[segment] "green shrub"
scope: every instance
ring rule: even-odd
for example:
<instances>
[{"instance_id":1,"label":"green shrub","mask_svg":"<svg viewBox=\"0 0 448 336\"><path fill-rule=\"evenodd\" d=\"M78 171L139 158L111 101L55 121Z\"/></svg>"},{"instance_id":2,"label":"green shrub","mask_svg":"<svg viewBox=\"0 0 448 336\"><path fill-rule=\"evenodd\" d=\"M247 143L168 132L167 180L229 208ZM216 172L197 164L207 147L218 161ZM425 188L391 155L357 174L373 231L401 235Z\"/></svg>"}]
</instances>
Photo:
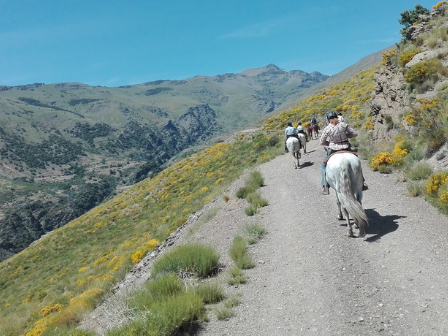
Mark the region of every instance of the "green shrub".
<instances>
[{"instance_id":1,"label":"green shrub","mask_svg":"<svg viewBox=\"0 0 448 336\"><path fill-rule=\"evenodd\" d=\"M448 80L446 80L436 85L436 90L440 92L441 91L445 91L448 87Z\"/></svg>"},{"instance_id":2,"label":"green shrub","mask_svg":"<svg viewBox=\"0 0 448 336\"><path fill-rule=\"evenodd\" d=\"M268 232L260 225L258 224L251 224L253 225L248 225L246 228L246 233L248 237L247 241L248 241L249 244L255 244L260 238L262 236Z\"/></svg>"},{"instance_id":3,"label":"green shrub","mask_svg":"<svg viewBox=\"0 0 448 336\"><path fill-rule=\"evenodd\" d=\"M240 236L236 236L233 241L231 248L230 246L229 254L233 261L234 260L237 267L241 269L246 269L254 267L254 264L252 260L247 251L247 243L244 238Z\"/></svg>"},{"instance_id":4,"label":"green shrub","mask_svg":"<svg viewBox=\"0 0 448 336\"><path fill-rule=\"evenodd\" d=\"M246 278L244 274L240 268L236 266L234 267L228 271L229 279L228 277L227 283L230 285L236 285L247 282L246 281Z\"/></svg>"},{"instance_id":5,"label":"green shrub","mask_svg":"<svg viewBox=\"0 0 448 336\"><path fill-rule=\"evenodd\" d=\"M144 319L140 319L130 323L120 328L115 329L107 334L110 336L120 336L125 335L129 336L154 335L159 335L163 336L173 335L180 331L187 330L193 321L206 318L203 313L204 308L202 300L196 293L190 291L159 301L147 302L146 309L148 313Z\"/></svg>"},{"instance_id":6,"label":"green shrub","mask_svg":"<svg viewBox=\"0 0 448 336\"><path fill-rule=\"evenodd\" d=\"M183 285L179 278L174 274L166 274L152 281L147 284L145 288L136 298L136 300L149 301L156 300L160 300L166 297L173 296L183 292Z\"/></svg>"},{"instance_id":7,"label":"green shrub","mask_svg":"<svg viewBox=\"0 0 448 336\"><path fill-rule=\"evenodd\" d=\"M186 271L194 273L200 277L210 275L217 265L220 256L213 248L197 244L185 244L164 255L154 263L151 274L154 279L160 274L167 273L178 273L181 271Z\"/></svg>"},{"instance_id":8,"label":"green shrub","mask_svg":"<svg viewBox=\"0 0 448 336\"><path fill-rule=\"evenodd\" d=\"M229 254L232 259L232 260L236 261L237 260L242 256L247 253L247 244L243 237L237 235L234 239L229 251Z\"/></svg>"},{"instance_id":9,"label":"green shrub","mask_svg":"<svg viewBox=\"0 0 448 336\"><path fill-rule=\"evenodd\" d=\"M425 187L423 183L416 182L412 182L413 183L409 183L407 186L408 195L412 197L416 197L421 196L425 194Z\"/></svg>"},{"instance_id":10,"label":"green shrub","mask_svg":"<svg viewBox=\"0 0 448 336\"><path fill-rule=\"evenodd\" d=\"M257 208L255 208L255 207L251 205L251 206L245 208L245 212L247 216L254 216L257 212Z\"/></svg>"},{"instance_id":11,"label":"green shrub","mask_svg":"<svg viewBox=\"0 0 448 336\"><path fill-rule=\"evenodd\" d=\"M389 165L380 165L378 169L378 172L384 174L391 174L393 172L394 168L393 166Z\"/></svg>"},{"instance_id":12,"label":"green shrub","mask_svg":"<svg viewBox=\"0 0 448 336\"><path fill-rule=\"evenodd\" d=\"M234 316L234 312L230 309L226 307L223 307L216 310L216 316L218 320L224 320Z\"/></svg>"},{"instance_id":13,"label":"green shrub","mask_svg":"<svg viewBox=\"0 0 448 336\"><path fill-rule=\"evenodd\" d=\"M225 297L223 288L216 282L205 282L207 283L202 283L198 285L195 289L196 294L200 296L202 298L203 302L207 304L212 303L216 303L222 301Z\"/></svg>"},{"instance_id":14,"label":"green shrub","mask_svg":"<svg viewBox=\"0 0 448 336\"><path fill-rule=\"evenodd\" d=\"M427 45L429 49L434 49L438 44L438 40L437 36L431 36L428 40L427 38L426 45Z\"/></svg>"},{"instance_id":15,"label":"green shrub","mask_svg":"<svg viewBox=\"0 0 448 336\"><path fill-rule=\"evenodd\" d=\"M250 186L246 186L242 187L237 190L236 195L237 197L242 199L246 199L247 195L254 192L256 189L257 188L251 185Z\"/></svg>"},{"instance_id":16,"label":"green shrub","mask_svg":"<svg viewBox=\"0 0 448 336\"><path fill-rule=\"evenodd\" d=\"M399 23L405 26L400 32L404 38L405 39L406 39L407 33L408 28L413 25L421 22L420 14L421 15L429 15L430 13L428 9L419 4L417 4L416 6L415 4L415 9L407 10L401 13L400 12L401 18L397 21L399 21Z\"/></svg>"},{"instance_id":17,"label":"green shrub","mask_svg":"<svg viewBox=\"0 0 448 336\"><path fill-rule=\"evenodd\" d=\"M252 185L256 187L262 187L264 184L264 180L260 172L259 171L255 171L250 174L249 185Z\"/></svg>"},{"instance_id":18,"label":"green shrub","mask_svg":"<svg viewBox=\"0 0 448 336\"><path fill-rule=\"evenodd\" d=\"M405 173L406 178L412 181L423 180L425 180L429 178L433 172L432 168L429 164L423 163L421 163L416 165L409 168Z\"/></svg>"},{"instance_id":19,"label":"green shrub","mask_svg":"<svg viewBox=\"0 0 448 336\"><path fill-rule=\"evenodd\" d=\"M90 332L77 329L77 327L75 326L52 326L48 328L40 335L43 336L93 336L97 335L93 332Z\"/></svg>"},{"instance_id":20,"label":"green shrub","mask_svg":"<svg viewBox=\"0 0 448 336\"><path fill-rule=\"evenodd\" d=\"M239 258L239 259L235 261L235 264L238 268L243 269L249 269L254 267L255 265L252 259L249 254L244 254L244 255Z\"/></svg>"},{"instance_id":21,"label":"green shrub","mask_svg":"<svg viewBox=\"0 0 448 336\"><path fill-rule=\"evenodd\" d=\"M270 137L268 140L269 145L272 147L273 147L277 146L280 142L280 137L277 135L273 135L275 136Z\"/></svg>"},{"instance_id":22,"label":"green shrub","mask_svg":"<svg viewBox=\"0 0 448 336\"><path fill-rule=\"evenodd\" d=\"M235 295L237 296L232 297L228 299L224 302L224 307L229 308L231 308L240 304L240 301L241 293L239 293Z\"/></svg>"},{"instance_id":23,"label":"green shrub","mask_svg":"<svg viewBox=\"0 0 448 336\"><path fill-rule=\"evenodd\" d=\"M246 197L246 199L254 208L258 208L263 207L268 205L268 204L267 200L263 199L260 193L258 192L251 192L253 193L249 193Z\"/></svg>"}]
</instances>

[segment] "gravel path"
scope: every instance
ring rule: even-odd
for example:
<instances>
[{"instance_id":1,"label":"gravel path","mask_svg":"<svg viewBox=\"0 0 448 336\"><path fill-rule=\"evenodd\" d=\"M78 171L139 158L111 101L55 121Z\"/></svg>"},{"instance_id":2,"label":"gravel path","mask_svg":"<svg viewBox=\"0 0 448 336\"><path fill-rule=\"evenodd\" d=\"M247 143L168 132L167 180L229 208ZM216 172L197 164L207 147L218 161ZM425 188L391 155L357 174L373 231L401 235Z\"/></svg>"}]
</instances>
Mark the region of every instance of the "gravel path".
<instances>
[{"instance_id":1,"label":"gravel path","mask_svg":"<svg viewBox=\"0 0 448 336\"><path fill-rule=\"evenodd\" d=\"M283 155L259 167L266 184L260 191L270 204L261 210L260 222L269 232L264 239L250 249L258 265L253 269L247 270L248 282L237 289L242 295L242 303L235 309L236 315L227 321L212 321L205 326L199 335L375 335L379 333L386 335L448 335L448 308L447 291L448 259L447 240L448 220L422 199L406 197L404 185L396 183L394 175L381 175L364 167L365 177L370 189L364 193L363 203L371 225L365 239L349 238L343 221L337 221L336 197L332 189L329 196L320 195L320 164L325 151L312 140L308 145L309 154L301 158L302 169L294 169L289 155Z\"/></svg>"},{"instance_id":2,"label":"gravel path","mask_svg":"<svg viewBox=\"0 0 448 336\"><path fill-rule=\"evenodd\" d=\"M209 312L210 322L200 325L197 335L389 335L448 335L448 307L447 292L448 256L447 243L448 219L422 199L406 197L404 186L392 175L381 175L364 167L364 174L370 189L364 193L363 203L371 225L364 239L347 237L346 221L338 221L335 195L332 189L329 196L320 195L320 165L324 152L315 139L308 144L309 154L301 157L302 169L295 170L289 155L283 155L259 167L265 182L260 191L269 204L255 216L249 217L244 214L245 201L235 198L236 190L245 183L243 177L224 193L231 198L227 203L221 196L202 213L215 209L216 215L204 224L196 220L199 214L178 232L174 240L159 253L187 241L198 241L215 247L220 253L224 270L221 274L227 295L241 294L241 303L233 308L235 316L227 320L217 320L213 312ZM233 266L227 252L235 235L242 233L246 225L254 222L262 225L269 233L256 244L249 247L256 265L255 269L245 270L248 282L236 287L225 285L225 269ZM104 305L100 307L83 323L83 327L100 332L114 326L110 317L110 307L116 305L112 296ZM123 291L147 279L153 256L143 261L118 288Z\"/></svg>"}]
</instances>

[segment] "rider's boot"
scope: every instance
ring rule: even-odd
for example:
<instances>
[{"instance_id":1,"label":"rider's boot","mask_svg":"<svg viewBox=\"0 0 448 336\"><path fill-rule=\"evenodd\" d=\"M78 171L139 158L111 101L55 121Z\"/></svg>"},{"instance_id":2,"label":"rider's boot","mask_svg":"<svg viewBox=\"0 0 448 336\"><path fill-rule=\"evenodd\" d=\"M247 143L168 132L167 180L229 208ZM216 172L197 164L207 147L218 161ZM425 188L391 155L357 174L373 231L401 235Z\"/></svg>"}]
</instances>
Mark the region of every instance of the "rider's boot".
<instances>
[{"instance_id":1,"label":"rider's boot","mask_svg":"<svg viewBox=\"0 0 448 336\"><path fill-rule=\"evenodd\" d=\"M323 186L322 195L329 195L329 187L328 185L325 185Z\"/></svg>"}]
</instances>

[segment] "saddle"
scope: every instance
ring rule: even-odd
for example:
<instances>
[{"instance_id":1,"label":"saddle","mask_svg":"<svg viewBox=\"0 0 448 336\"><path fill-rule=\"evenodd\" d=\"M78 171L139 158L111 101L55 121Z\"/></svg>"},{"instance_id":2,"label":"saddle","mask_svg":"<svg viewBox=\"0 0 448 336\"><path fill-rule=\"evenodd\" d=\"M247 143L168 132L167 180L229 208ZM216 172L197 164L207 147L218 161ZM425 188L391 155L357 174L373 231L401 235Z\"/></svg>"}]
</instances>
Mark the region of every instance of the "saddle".
<instances>
[{"instance_id":1,"label":"saddle","mask_svg":"<svg viewBox=\"0 0 448 336\"><path fill-rule=\"evenodd\" d=\"M341 153L348 153L352 154L356 156L358 156L358 154L357 153L350 150L337 150L339 151L335 151L331 153L328 157L328 158L323 161L324 164L327 164L328 161L333 155Z\"/></svg>"}]
</instances>

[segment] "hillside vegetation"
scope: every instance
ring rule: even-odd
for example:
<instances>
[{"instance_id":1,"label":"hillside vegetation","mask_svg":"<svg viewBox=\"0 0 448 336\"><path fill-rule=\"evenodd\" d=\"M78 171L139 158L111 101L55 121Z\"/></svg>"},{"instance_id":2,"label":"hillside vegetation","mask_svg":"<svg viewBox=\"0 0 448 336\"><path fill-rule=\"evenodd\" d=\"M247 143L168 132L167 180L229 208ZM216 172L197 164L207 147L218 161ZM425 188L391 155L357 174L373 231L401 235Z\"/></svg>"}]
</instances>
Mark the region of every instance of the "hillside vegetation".
<instances>
[{"instance_id":1,"label":"hillside vegetation","mask_svg":"<svg viewBox=\"0 0 448 336\"><path fill-rule=\"evenodd\" d=\"M283 152L283 129L288 121L307 123L314 114L324 126L323 116L329 110L343 111L346 122L354 126L361 134L353 144L371 164L372 168L386 173L399 168L415 191L412 195L425 195L442 209L447 209L448 195L448 172L419 169L423 164L445 147L448 121L446 108L448 99L445 54L434 53L433 59L426 55L424 60L416 58L427 50L444 50L447 32L445 10L447 3L436 4L434 15L421 23L426 27L415 40L405 38L394 51L385 53L382 65L361 72L347 80L324 90L298 103L292 108L267 119L255 134L240 135L233 143L220 142L193 155L186 157L149 179L140 182L41 239L24 250L0 264L0 308L0 335L40 335L51 326L74 326L103 299L108 292L134 265L178 227L192 214L221 193L223 189L246 169L267 161ZM387 69L397 76L404 76L399 89L407 93L400 109L389 111L373 109L371 103L379 92L377 75ZM388 126L393 138L376 138L375 129ZM422 49L408 59L405 55L415 48Z\"/></svg>"},{"instance_id":2,"label":"hillside vegetation","mask_svg":"<svg viewBox=\"0 0 448 336\"><path fill-rule=\"evenodd\" d=\"M350 101L351 110L362 111L374 84L372 69L310 98L290 111L283 112L278 117L267 120L263 128L255 134L240 135L238 139L230 144L220 143L183 159L151 178L134 185L111 200L106 202L28 247L23 251L0 264L2 276L0 286L2 293L0 304L3 308L0 323L7 334L16 335L22 333L37 334L54 324L77 324L84 314L88 313L126 273L136 263L172 232L186 221L189 216L217 196L225 186L242 174L245 169L267 161L283 152L282 120L290 120L295 113L306 113L306 109L300 106L320 106L312 112L321 115L328 107L329 97L334 97L338 101ZM356 101L350 96L351 90L343 91L350 87L364 87L364 92L355 94L360 98ZM363 119L367 118L368 110L356 117L360 126Z\"/></svg>"},{"instance_id":3,"label":"hillside vegetation","mask_svg":"<svg viewBox=\"0 0 448 336\"><path fill-rule=\"evenodd\" d=\"M173 157L188 149L190 154L210 145L210 140L220 135L249 126L257 125L265 116L273 113L280 104L304 94L316 84L326 80L327 76L317 73L308 74L302 71L285 71L272 64L262 68L246 70L238 74L228 74L211 77L200 76L180 81L163 80L124 87L94 87L77 83L37 84L0 88L0 261L18 252L45 233L62 226L131 185L161 171Z\"/></svg>"}]
</instances>

